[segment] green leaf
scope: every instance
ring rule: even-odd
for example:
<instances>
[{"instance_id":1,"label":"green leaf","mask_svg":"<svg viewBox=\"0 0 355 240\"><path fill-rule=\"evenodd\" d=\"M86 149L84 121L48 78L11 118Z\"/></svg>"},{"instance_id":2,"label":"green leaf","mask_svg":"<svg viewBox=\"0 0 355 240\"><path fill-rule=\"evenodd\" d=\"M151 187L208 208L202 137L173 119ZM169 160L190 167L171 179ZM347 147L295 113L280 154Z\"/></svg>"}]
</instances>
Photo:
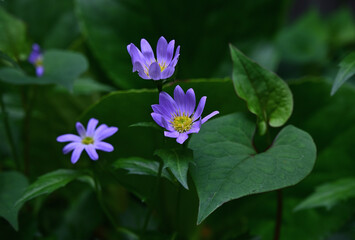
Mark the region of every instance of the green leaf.
<instances>
[{"instance_id":1,"label":"green leaf","mask_svg":"<svg viewBox=\"0 0 355 240\"><path fill-rule=\"evenodd\" d=\"M33 183L30 185L22 196L15 204L15 206L20 206L25 203L25 202L42 195L48 195L56 190L65 186L72 181L80 177L84 176L84 174L80 172L74 170L62 169L57 170L41 176Z\"/></svg>"},{"instance_id":2,"label":"green leaf","mask_svg":"<svg viewBox=\"0 0 355 240\"><path fill-rule=\"evenodd\" d=\"M332 87L331 94L332 95L334 95L341 86L349 79L355 74L355 52L352 52L343 59L340 64L339 63L340 68L337 75Z\"/></svg>"},{"instance_id":3,"label":"green leaf","mask_svg":"<svg viewBox=\"0 0 355 240\"><path fill-rule=\"evenodd\" d=\"M235 89L238 95L247 102L248 109L258 117L258 122L261 135L266 132L267 124L273 127L279 127L285 124L285 123L292 114L293 104L292 94L287 84L275 74L263 68L259 65L248 58L236 48L231 45L230 49L233 62L233 81Z\"/></svg>"},{"instance_id":4,"label":"green leaf","mask_svg":"<svg viewBox=\"0 0 355 240\"><path fill-rule=\"evenodd\" d=\"M188 189L187 177L189 165L192 160L192 151L188 149L159 149L155 151L155 155L159 156L163 161L164 163L164 168L169 168L172 173L175 177L182 185L184 188Z\"/></svg>"},{"instance_id":5,"label":"green leaf","mask_svg":"<svg viewBox=\"0 0 355 240\"><path fill-rule=\"evenodd\" d=\"M158 175L159 167L159 162L145 159L144 158L136 157L132 157L128 158L124 158L116 160L113 164L113 167L117 169L123 169L127 170L129 174L143 175L154 176L156 177ZM169 180L170 180L172 183L174 179L170 176L169 172L165 170L162 171L162 176Z\"/></svg>"},{"instance_id":6,"label":"green leaf","mask_svg":"<svg viewBox=\"0 0 355 240\"><path fill-rule=\"evenodd\" d=\"M206 123L204 127L199 134L193 135L188 146L194 151L194 161L196 165L190 169L196 186L200 202L198 217L198 223L200 223L219 206L228 201L252 194L270 191L283 188L297 184L311 172L316 158L316 147L310 135L303 131L291 125L287 126L281 130L268 150L258 154L253 147L253 136L255 129L255 125L242 114L233 114L212 120Z\"/></svg>"},{"instance_id":7,"label":"green leaf","mask_svg":"<svg viewBox=\"0 0 355 240\"><path fill-rule=\"evenodd\" d=\"M26 29L25 24L8 13L1 7L0 8L0 49L11 57L17 58L17 59L21 57L21 54L24 54L26 51Z\"/></svg>"},{"instance_id":8,"label":"green leaf","mask_svg":"<svg viewBox=\"0 0 355 240\"><path fill-rule=\"evenodd\" d=\"M132 124L128 127L143 127L154 128L160 130L162 129L154 122L137 122L139 123Z\"/></svg>"},{"instance_id":9,"label":"green leaf","mask_svg":"<svg viewBox=\"0 0 355 240\"><path fill-rule=\"evenodd\" d=\"M324 184L316 188L316 191L299 204L295 209L296 211L299 210L312 208L319 207L324 207L329 210L335 205L347 199L355 197L355 178L346 178L344 179L340 179L336 181L329 183Z\"/></svg>"},{"instance_id":10,"label":"green leaf","mask_svg":"<svg viewBox=\"0 0 355 240\"><path fill-rule=\"evenodd\" d=\"M18 212L22 206L22 204L15 205L14 203L20 198L26 189L28 185L28 181L25 176L20 173L16 172L2 172L0 175L0 216L5 218L12 226L17 232L18 228Z\"/></svg>"},{"instance_id":11,"label":"green leaf","mask_svg":"<svg viewBox=\"0 0 355 240\"><path fill-rule=\"evenodd\" d=\"M86 58L81 54L68 51L50 50L46 52L45 51L43 64L45 70L43 76L39 77L28 76L22 71L18 69L6 67L0 69L0 79L1 81L17 85L37 84L39 85L56 84L64 86L70 90L72 89L74 80L87 70L88 64Z\"/></svg>"}]
</instances>

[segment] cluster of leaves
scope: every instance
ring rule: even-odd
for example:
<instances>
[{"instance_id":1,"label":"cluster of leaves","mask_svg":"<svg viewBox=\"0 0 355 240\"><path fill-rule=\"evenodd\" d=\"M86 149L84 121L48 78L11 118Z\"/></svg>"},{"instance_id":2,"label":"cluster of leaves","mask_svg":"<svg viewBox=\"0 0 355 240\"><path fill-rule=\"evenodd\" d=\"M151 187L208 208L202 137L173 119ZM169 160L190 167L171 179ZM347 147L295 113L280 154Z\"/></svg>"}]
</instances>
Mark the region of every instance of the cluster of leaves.
<instances>
[{"instance_id":1,"label":"cluster of leaves","mask_svg":"<svg viewBox=\"0 0 355 240\"><path fill-rule=\"evenodd\" d=\"M355 137L355 113L352 107L355 103L355 91L351 85L341 86L355 74L355 53L347 55L355 44L355 25L349 11L340 10L325 20L315 11L311 11L287 28L278 27L287 5L287 1L262 0L254 1L232 1L221 4L217 1L181 1L67 0L61 1L18 0L0 3L0 57L0 79L1 109L0 138L8 140L0 146L0 230L7 238L24 239L117 239L271 239L274 232L276 210L276 190L283 190L283 209L281 239L323 239L334 236L354 237L355 212L352 206L355 195L354 165L355 153L351 140ZM192 136L187 146L178 146L174 140L164 138L162 131L150 118L151 105L157 103L158 95L151 81L143 81L131 73L132 66L125 46L131 42L136 42L141 38L156 39L161 35L174 39L183 47L175 82L166 85L163 90L171 94L177 83L184 89L193 88L199 98L203 95L208 97L205 112L219 110L221 116L204 124L199 133ZM60 147L55 138L73 128L75 121L87 122L92 116L106 124L119 127L120 131L109 140L115 147L114 153L101 153L99 162L93 162L84 156L75 166L70 165L69 157L62 156ZM38 42L45 49L44 62L45 74L39 78L34 76L33 67L26 62L32 42ZM287 79L310 74L318 76L285 81L269 70L273 70ZM333 64L343 57L337 76ZM234 45L248 54L255 62L243 54ZM258 16L244 23L249 15ZM276 14L270 17L267 10ZM233 43L228 50L228 41ZM186 4L192 8L186 11Z\"/></svg>"}]
</instances>

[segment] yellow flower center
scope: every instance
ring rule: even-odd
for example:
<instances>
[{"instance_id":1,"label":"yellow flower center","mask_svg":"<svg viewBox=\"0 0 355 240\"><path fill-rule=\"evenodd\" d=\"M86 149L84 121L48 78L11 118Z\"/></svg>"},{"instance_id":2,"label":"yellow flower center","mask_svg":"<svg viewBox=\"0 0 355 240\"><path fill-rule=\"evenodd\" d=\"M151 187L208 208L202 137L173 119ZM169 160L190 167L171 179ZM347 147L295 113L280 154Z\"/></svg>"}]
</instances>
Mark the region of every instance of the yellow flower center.
<instances>
[{"instance_id":1,"label":"yellow flower center","mask_svg":"<svg viewBox=\"0 0 355 240\"><path fill-rule=\"evenodd\" d=\"M82 143L86 145L93 144L94 143L94 139L91 137L86 137L82 139Z\"/></svg>"},{"instance_id":2,"label":"yellow flower center","mask_svg":"<svg viewBox=\"0 0 355 240\"><path fill-rule=\"evenodd\" d=\"M164 61L161 65L159 62L159 65L162 73L166 68L167 67Z\"/></svg>"},{"instance_id":3,"label":"yellow flower center","mask_svg":"<svg viewBox=\"0 0 355 240\"><path fill-rule=\"evenodd\" d=\"M43 60L40 56L35 62L35 66L38 66L36 67L41 66L43 65Z\"/></svg>"},{"instance_id":4,"label":"yellow flower center","mask_svg":"<svg viewBox=\"0 0 355 240\"><path fill-rule=\"evenodd\" d=\"M180 133L186 132L191 129L193 121L191 120L193 119L184 114L181 116L175 116L173 121L171 121L172 124L175 130Z\"/></svg>"}]
</instances>

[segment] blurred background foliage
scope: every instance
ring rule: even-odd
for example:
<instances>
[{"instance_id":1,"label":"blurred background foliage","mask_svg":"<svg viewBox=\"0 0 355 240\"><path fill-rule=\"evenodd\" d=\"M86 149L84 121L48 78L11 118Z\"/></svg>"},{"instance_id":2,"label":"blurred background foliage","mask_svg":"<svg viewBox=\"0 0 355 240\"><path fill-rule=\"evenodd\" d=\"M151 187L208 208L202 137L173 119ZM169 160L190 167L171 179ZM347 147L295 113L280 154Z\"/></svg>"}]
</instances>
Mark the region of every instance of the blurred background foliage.
<instances>
[{"instance_id":1,"label":"blurred background foliage","mask_svg":"<svg viewBox=\"0 0 355 240\"><path fill-rule=\"evenodd\" d=\"M317 144L318 154L315 170L300 184L284 190L284 210L281 239L295 240L334 239L355 239L354 186L345 192L336 189L337 184L327 187L329 195L336 191L339 196L331 207L318 202L312 207L295 211L296 207L319 186L344 178L355 178L355 151L353 140L355 136L355 89L350 81L331 98L331 85L338 71L338 63L355 48L355 5L353 1L261 0L250 1L186 0L176 1L146 0L0 0L0 68L18 67L32 69L26 62L32 43L39 43L45 52L54 49L79 53L89 65L70 80L69 86L60 79L56 82L32 85L15 85L4 82L14 77L0 69L0 92L6 105L18 157L26 177L12 187L20 189L41 175L61 168L84 169L91 164L86 156L73 167L68 156L62 156L61 145L56 142L56 137L71 130L78 120L85 122L92 116L107 124L118 126L121 130L109 140L115 145L115 152L99 154L103 169L119 158L136 157L154 160L153 151L159 144L174 145L173 141L163 141L162 132L152 128L129 126L139 122L151 122L150 105L158 102L155 85L141 79L134 73L126 47L130 42L139 45L140 38L146 38L154 46L161 35L181 46L181 55L173 81L165 90L170 93L177 83L185 89L193 87L198 97L208 96L205 113L218 109L222 115L238 111L246 111L245 103L236 96L231 79L232 65L227 44L231 43L261 65L275 72L289 84L294 97L294 112L288 122L310 133ZM148 227L148 239L220 239L273 239L276 192L253 195L229 202L218 209L200 225L196 226L198 199L195 191L182 190L180 211L176 212L177 188L164 179L160 203L148 198L154 177L139 175L129 175L125 171L115 169L112 175L104 176L104 198L120 225L135 232L140 230L147 210L146 205L158 206ZM2 239L136 239L135 234L113 230L100 208L92 189L85 180L75 181L47 197L36 198L25 204L19 213L19 231L15 231L6 220L0 218L0 230ZM15 169L13 154L5 133L5 125L0 121L0 171L5 172ZM0 178L10 181L17 174L9 174ZM26 110L31 106L31 118L26 118ZM4 190L0 185L0 199ZM0 118L7 117L1 112ZM180 233L174 235L174 229Z\"/></svg>"}]
</instances>

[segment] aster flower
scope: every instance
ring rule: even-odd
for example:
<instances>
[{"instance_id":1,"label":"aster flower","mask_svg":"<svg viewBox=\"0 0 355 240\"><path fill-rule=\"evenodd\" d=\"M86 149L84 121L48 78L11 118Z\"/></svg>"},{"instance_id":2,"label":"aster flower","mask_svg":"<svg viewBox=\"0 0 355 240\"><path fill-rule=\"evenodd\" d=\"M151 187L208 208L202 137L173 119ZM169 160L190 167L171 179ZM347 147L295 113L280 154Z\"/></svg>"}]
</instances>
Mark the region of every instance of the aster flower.
<instances>
[{"instance_id":1,"label":"aster flower","mask_svg":"<svg viewBox=\"0 0 355 240\"><path fill-rule=\"evenodd\" d=\"M43 55L39 45L37 44L33 44L32 47L32 51L29 56L28 61L35 66L36 70L36 74L38 77L42 76L44 72L43 61Z\"/></svg>"},{"instance_id":2,"label":"aster flower","mask_svg":"<svg viewBox=\"0 0 355 240\"><path fill-rule=\"evenodd\" d=\"M175 40L172 40L168 43L164 37L160 37L160 39L158 40L156 52L157 58L155 58L154 53L150 45L147 40L141 38L141 51L132 43L127 46L127 50L131 57L133 66L133 72L138 71L139 76L144 79L150 79L157 80L166 79L172 76L175 70L175 67L178 61L180 49L180 46L177 47L174 56L174 48Z\"/></svg>"},{"instance_id":3,"label":"aster flower","mask_svg":"<svg viewBox=\"0 0 355 240\"><path fill-rule=\"evenodd\" d=\"M215 111L205 117L201 119L201 115L204 109L207 97L205 96L201 98L198 105L195 111L195 107L196 103L195 94L192 88L188 89L186 95L182 89L178 84L174 91L174 100L170 95L165 92L161 92L159 95L159 104L152 105L153 113L151 115L155 122L159 125L168 131L164 131L164 136L172 138L176 138L176 141L181 144L188 138L188 134L194 133L198 133L200 129L202 124L203 124L212 117L218 114L220 112Z\"/></svg>"},{"instance_id":4,"label":"aster flower","mask_svg":"<svg viewBox=\"0 0 355 240\"><path fill-rule=\"evenodd\" d=\"M98 120L94 118L91 118L88 123L86 130L80 122L76 122L76 128L79 136L72 134L65 134L58 137L57 140L59 142L72 142L63 147L63 153L66 154L72 151L71 161L74 165L79 159L81 154L84 149L92 160L98 160L99 157L96 151L97 150L108 152L112 152L114 149L112 145L108 143L101 141L113 135L118 131L118 127L109 127L105 124L101 124L97 129Z\"/></svg>"}]
</instances>

